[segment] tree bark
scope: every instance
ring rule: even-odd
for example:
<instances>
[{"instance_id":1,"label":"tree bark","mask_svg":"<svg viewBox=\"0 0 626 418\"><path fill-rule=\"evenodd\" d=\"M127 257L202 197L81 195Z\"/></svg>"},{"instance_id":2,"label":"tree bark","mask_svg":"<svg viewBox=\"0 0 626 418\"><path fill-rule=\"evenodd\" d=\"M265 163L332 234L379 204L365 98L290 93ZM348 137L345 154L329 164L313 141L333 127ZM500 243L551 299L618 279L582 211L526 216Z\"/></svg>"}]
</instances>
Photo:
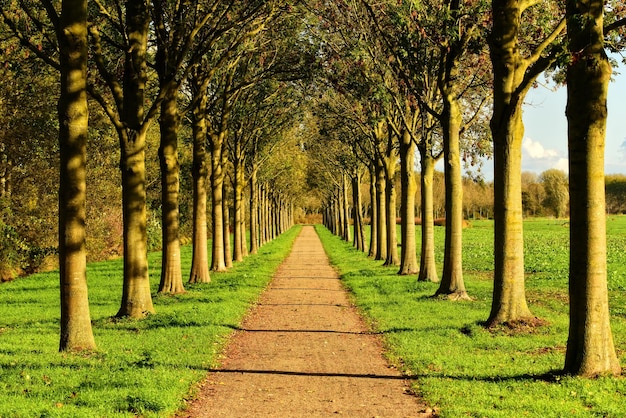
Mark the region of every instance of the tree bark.
<instances>
[{"instance_id":1,"label":"tree bark","mask_svg":"<svg viewBox=\"0 0 626 418\"><path fill-rule=\"evenodd\" d=\"M233 187L234 197L234 237L233 260L239 262L244 260L244 248L246 244L245 239L244 219L243 200L243 194L245 183L243 161L236 155L234 165L234 183Z\"/></svg>"},{"instance_id":2,"label":"tree bark","mask_svg":"<svg viewBox=\"0 0 626 418\"><path fill-rule=\"evenodd\" d=\"M376 193L377 221L377 251L375 257L376 260L387 260L387 255L388 244L387 237L387 221L385 176L383 164L379 159L376 164Z\"/></svg>"},{"instance_id":3,"label":"tree bark","mask_svg":"<svg viewBox=\"0 0 626 418\"><path fill-rule=\"evenodd\" d=\"M347 175L344 173L342 173L342 182L341 193L343 216L343 239L348 242L352 241L351 240L350 217L349 203L348 196L348 188Z\"/></svg>"},{"instance_id":4,"label":"tree bark","mask_svg":"<svg viewBox=\"0 0 626 418\"><path fill-rule=\"evenodd\" d=\"M401 186L401 244L400 267L398 274L403 275L409 275L418 273L419 269L417 260L416 249L415 224L415 196L417 187L415 177L414 163L415 153L415 145L408 130L404 130L400 143Z\"/></svg>"},{"instance_id":5,"label":"tree bark","mask_svg":"<svg viewBox=\"0 0 626 418\"><path fill-rule=\"evenodd\" d=\"M396 197L395 176L395 167L396 165L395 158L392 162L390 158L387 162L388 170L388 174L385 175L385 180L386 184L385 189L385 198L387 233L387 254L384 264L390 266L399 266L399 259L397 247Z\"/></svg>"},{"instance_id":6,"label":"tree bark","mask_svg":"<svg viewBox=\"0 0 626 418\"><path fill-rule=\"evenodd\" d=\"M86 86L87 82L87 0L63 0L58 35L60 56L61 88L58 104L60 161L59 202L59 244L61 317L59 351L91 350L96 348L91 325L86 274L85 224L86 180L86 146L88 134L88 110Z\"/></svg>"},{"instance_id":7,"label":"tree bark","mask_svg":"<svg viewBox=\"0 0 626 418\"><path fill-rule=\"evenodd\" d=\"M378 251L378 223L379 209L377 203L377 189L375 165L372 162L369 167L370 179L370 236L368 257L375 258Z\"/></svg>"},{"instance_id":8,"label":"tree bark","mask_svg":"<svg viewBox=\"0 0 626 418\"><path fill-rule=\"evenodd\" d=\"M449 90L444 88L442 92L444 99L444 109L442 117L444 137L444 162L446 219L444 265L440 285L435 295L447 295L452 299L469 299L464 284L462 266L463 193L460 151L460 134L462 119L461 113L458 103Z\"/></svg>"},{"instance_id":9,"label":"tree bark","mask_svg":"<svg viewBox=\"0 0 626 418\"><path fill-rule=\"evenodd\" d=\"M193 110L193 159L192 166L193 188L193 225L192 238L193 242L192 255L192 262L189 283L210 283L208 252L207 215L207 190L208 170L206 140L206 115L207 98L204 94Z\"/></svg>"},{"instance_id":10,"label":"tree bark","mask_svg":"<svg viewBox=\"0 0 626 418\"><path fill-rule=\"evenodd\" d=\"M621 370L615 351L611 330L607 286L604 155L606 129L608 85L611 77L611 66L604 50L603 21L603 2L599 0L568 0L567 5L569 47L573 57L567 72L567 86L568 96L567 109L570 182L570 264L569 275L570 321L564 372L572 374L590 377L607 374L619 375Z\"/></svg>"},{"instance_id":11,"label":"tree bark","mask_svg":"<svg viewBox=\"0 0 626 418\"><path fill-rule=\"evenodd\" d=\"M417 281L437 282L439 281L435 259L434 220L434 209L433 186L435 161L432 157L430 151L420 146L421 182L421 246L420 269Z\"/></svg>"},{"instance_id":12,"label":"tree bark","mask_svg":"<svg viewBox=\"0 0 626 418\"><path fill-rule=\"evenodd\" d=\"M257 254L259 245L259 229L260 229L258 212L259 204L257 177L257 173L256 169L253 169L249 179L250 193L250 203L249 207L250 219L250 254Z\"/></svg>"},{"instance_id":13,"label":"tree bark","mask_svg":"<svg viewBox=\"0 0 626 418\"><path fill-rule=\"evenodd\" d=\"M333 197L333 202L334 224L334 231L335 235L342 236L343 230L343 225L341 217L342 217L341 202L339 198L339 192L337 195Z\"/></svg>"},{"instance_id":14,"label":"tree bark","mask_svg":"<svg viewBox=\"0 0 626 418\"><path fill-rule=\"evenodd\" d=\"M354 246L360 251L365 251L365 243L363 223L361 188L361 174L356 169L352 177L353 212L354 224Z\"/></svg>"},{"instance_id":15,"label":"tree bark","mask_svg":"<svg viewBox=\"0 0 626 418\"><path fill-rule=\"evenodd\" d=\"M522 59L518 54L517 35L520 25L521 7L520 0L494 1L493 5L494 21L490 45L494 76L494 101L491 128L494 146L494 261L494 287L491 311L487 322L488 326L525 319L533 317L526 303L524 280L523 221L521 190L521 148L524 131L521 108L525 91L517 91L522 84L524 75Z\"/></svg>"},{"instance_id":16,"label":"tree bark","mask_svg":"<svg viewBox=\"0 0 626 418\"><path fill-rule=\"evenodd\" d=\"M267 220L266 213L266 194L265 189L263 185L258 185L259 199L259 246L263 245L267 242L266 237L267 231L266 218Z\"/></svg>"},{"instance_id":17,"label":"tree bark","mask_svg":"<svg viewBox=\"0 0 626 418\"><path fill-rule=\"evenodd\" d=\"M223 198L222 211L223 215L223 219L224 259L226 269L232 268L233 264L232 249L231 245L230 208L228 200L228 195L227 182L222 182L223 190L222 194Z\"/></svg>"},{"instance_id":18,"label":"tree bark","mask_svg":"<svg viewBox=\"0 0 626 418\"><path fill-rule=\"evenodd\" d=\"M211 271L226 271L225 256L224 252L223 197L224 169L222 161L222 156L223 140L225 132L212 134L211 149L211 178L212 208L212 229L213 233L212 242L212 252Z\"/></svg>"},{"instance_id":19,"label":"tree bark","mask_svg":"<svg viewBox=\"0 0 626 418\"><path fill-rule=\"evenodd\" d=\"M150 290L147 255L147 222L145 156L146 136L144 119L144 94L146 87L146 56L149 20L147 6L143 0L127 0L126 5L126 25L130 47L126 54L123 83L124 97L122 116L123 127L118 129L121 145L122 199L123 212L124 260L124 278L122 300L117 316L141 317L154 312Z\"/></svg>"},{"instance_id":20,"label":"tree bark","mask_svg":"<svg viewBox=\"0 0 626 418\"><path fill-rule=\"evenodd\" d=\"M159 152L161 175L162 213L162 263L161 276L158 293L178 294L185 291L183 284L182 277L180 254L179 221L179 187L180 168L178 158L178 133L180 121L176 100L176 90L171 88L161 105L160 127L161 141Z\"/></svg>"}]
</instances>

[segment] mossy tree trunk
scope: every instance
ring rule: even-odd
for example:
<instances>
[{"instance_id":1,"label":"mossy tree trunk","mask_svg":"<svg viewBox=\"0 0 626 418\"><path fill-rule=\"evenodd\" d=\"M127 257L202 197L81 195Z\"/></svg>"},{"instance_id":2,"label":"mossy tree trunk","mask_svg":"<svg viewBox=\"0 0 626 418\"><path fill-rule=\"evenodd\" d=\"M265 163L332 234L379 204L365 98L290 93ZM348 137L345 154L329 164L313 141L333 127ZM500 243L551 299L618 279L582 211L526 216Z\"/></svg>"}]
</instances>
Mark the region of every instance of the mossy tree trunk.
<instances>
[{"instance_id":1,"label":"mossy tree trunk","mask_svg":"<svg viewBox=\"0 0 626 418\"><path fill-rule=\"evenodd\" d=\"M604 155L606 129L608 85L611 77L611 66L604 50L603 17L603 0L568 0L567 5L568 35L572 59L567 71L567 88L568 94L567 109L570 182L570 263L569 276L570 322L564 371L571 374L592 377L606 374L617 375L622 372L616 355L611 330L607 286L605 196Z\"/></svg>"},{"instance_id":2,"label":"mossy tree trunk","mask_svg":"<svg viewBox=\"0 0 626 418\"><path fill-rule=\"evenodd\" d=\"M147 5L143 0L127 0L126 5L126 28L130 44L126 54L123 82L124 95L121 116L121 124L118 128L118 134L120 138L121 150L122 193L124 250L124 278L122 300L117 316L141 317L154 312L149 283L147 252L147 223L146 190L145 155L147 123L144 123L144 105L146 85L146 56L149 20Z\"/></svg>"},{"instance_id":3,"label":"mossy tree trunk","mask_svg":"<svg viewBox=\"0 0 626 418\"><path fill-rule=\"evenodd\" d=\"M259 202L259 246L263 246L267 241L267 227L266 204L266 193L265 188L263 184L258 186Z\"/></svg>"},{"instance_id":4,"label":"mossy tree trunk","mask_svg":"<svg viewBox=\"0 0 626 418\"><path fill-rule=\"evenodd\" d=\"M342 184L341 188L342 198L343 220L343 239L348 242L352 240L351 236L350 219L350 212L348 186L347 174L344 171L342 174Z\"/></svg>"},{"instance_id":5,"label":"mossy tree trunk","mask_svg":"<svg viewBox=\"0 0 626 418\"><path fill-rule=\"evenodd\" d=\"M210 283L208 250L207 215L208 155L206 147L206 118L207 96L203 94L195 106L192 113L193 158L192 165L193 200L192 262L189 283Z\"/></svg>"},{"instance_id":6,"label":"mossy tree trunk","mask_svg":"<svg viewBox=\"0 0 626 418\"><path fill-rule=\"evenodd\" d=\"M408 129L403 129L400 143L401 195L401 249L399 274L404 275L410 275L418 273L419 269L416 252L415 219L415 196L417 189L414 166L415 152L415 144Z\"/></svg>"},{"instance_id":7,"label":"mossy tree trunk","mask_svg":"<svg viewBox=\"0 0 626 418\"><path fill-rule=\"evenodd\" d=\"M212 139L210 144L211 150L211 196L212 208L211 212L212 224L212 253L211 270L217 272L226 271L224 249L223 203L224 168L222 164L222 156L223 140L225 132L211 134Z\"/></svg>"},{"instance_id":8,"label":"mossy tree trunk","mask_svg":"<svg viewBox=\"0 0 626 418\"><path fill-rule=\"evenodd\" d=\"M361 190L361 173L359 169L355 169L351 179L352 190L353 208L354 230L354 246L360 251L365 251L365 241L363 223L362 201Z\"/></svg>"},{"instance_id":9,"label":"mossy tree trunk","mask_svg":"<svg viewBox=\"0 0 626 418\"><path fill-rule=\"evenodd\" d=\"M384 265L395 266L399 266L399 259L397 247L396 208L396 198L395 175L397 167L397 157L394 152L390 152L390 154L386 157L384 174L385 180L385 198L387 234L387 240L386 244L387 248L385 261ZM388 149L393 149L390 144Z\"/></svg>"},{"instance_id":10,"label":"mossy tree trunk","mask_svg":"<svg viewBox=\"0 0 626 418\"><path fill-rule=\"evenodd\" d=\"M553 31L547 35L527 57L520 55L519 38L522 12L538 3L521 0L492 0L493 26L489 42L494 77L493 86L493 112L490 124L494 149L494 261L494 287L491 311L486 326L529 319L533 317L527 305L525 295L523 241L523 219L521 189L521 155L524 130L522 118L522 104L526 94L539 75L555 61L558 48L545 52L557 40L564 28L564 21L555 25Z\"/></svg>"},{"instance_id":11,"label":"mossy tree trunk","mask_svg":"<svg viewBox=\"0 0 626 418\"><path fill-rule=\"evenodd\" d=\"M60 58L61 88L58 104L60 165L59 198L59 247L61 316L59 351L93 350L96 346L91 325L86 274L85 224L86 210L86 146L88 134L87 75L87 0L63 0L58 34Z\"/></svg>"},{"instance_id":12,"label":"mossy tree trunk","mask_svg":"<svg viewBox=\"0 0 626 418\"><path fill-rule=\"evenodd\" d=\"M420 153L421 179L421 245L420 268L418 277L418 281L438 282L437 268L435 260L434 220L434 197L433 190L435 159L433 158L429 147L421 146L419 148Z\"/></svg>"},{"instance_id":13,"label":"mossy tree trunk","mask_svg":"<svg viewBox=\"0 0 626 418\"><path fill-rule=\"evenodd\" d=\"M461 111L453 89L446 85L441 88L444 105L442 116L444 151L444 162L446 221L444 263L440 285L435 295L447 295L452 299L469 299L464 284L462 266L463 203L463 191L460 152L460 135L462 120Z\"/></svg>"},{"instance_id":14,"label":"mossy tree trunk","mask_svg":"<svg viewBox=\"0 0 626 418\"><path fill-rule=\"evenodd\" d=\"M180 239L179 235L180 219L179 213L180 167L178 157L178 132L180 124L180 118L177 105L176 90L170 88L161 105L160 127L161 141L158 153L160 161L161 175L162 210L162 263L161 276L158 293L178 294L185 292L182 279Z\"/></svg>"},{"instance_id":15,"label":"mossy tree trunk","mask_svg":"<svg viewBox=\"0 0 626 418\"><path fill-rule=\"evenodd\" d=\"M369 185L370 193L370 236L368 256L372 258L375 258L378 251L378 222L379 210L376 197L377 195L377 189L375 164L372 162L369 166L369 175L370 181Z\"/></svg>"},{"instance_id":16,"label":"mossy tree trunk","mask_svg":"<svg viewBox=\"0 0 626 418\"><path fill-rule=\"evenodd\" d=\"M258 252L259 244L259 235L260 223L258 214L259 208L258 188L257 179L257 171L254 167L250 174L249 182L250 196L249 212L250 220L250 254L255 254Z\"/></svg>"},{"instance_id":17,"label":"mossy tree trunk","mask_svg":"<svg viewBox=\"0 0 626 418\"><path fill-rule=\"evenodd\" d=\"M376 260L387 260L387 242L387 221L386 198L386 183L384 165L380 158L376 160L376 193L377 223L376 231L377 233L377 249L375 257Z\"/></svg>"},{"instance_id":18,"label":"mossy tree trunk","mask_svg":"<svg viewBox=\"0 0 626 418\"><path fill-rule=\"evenodd\" d=\"M223 189L222 193L223 201L222 199L223 228L223 234L224 260L225 265L226 269L232 268L233 264L231 241L230 207L228 198L229 196L227 183L225 180L222 184Z\"/></svg>"},{"instance_id":19,"label":"mossy tree trunk","mask_svg":"<svg viewBox=\"0 0 626 418\"><path fill-rule=\"evenodd\" d=\"M244 164L240 144L238 141L235 145L236 148L235 153L236 154L233 166L234 174L233 173L234 181L233 187L234 199L234 229L233 260L239 262L244 260L244 247L246 246L245 237L245 231L243 199L245 184L245 179Z\"/></svg>"}]
</instances>

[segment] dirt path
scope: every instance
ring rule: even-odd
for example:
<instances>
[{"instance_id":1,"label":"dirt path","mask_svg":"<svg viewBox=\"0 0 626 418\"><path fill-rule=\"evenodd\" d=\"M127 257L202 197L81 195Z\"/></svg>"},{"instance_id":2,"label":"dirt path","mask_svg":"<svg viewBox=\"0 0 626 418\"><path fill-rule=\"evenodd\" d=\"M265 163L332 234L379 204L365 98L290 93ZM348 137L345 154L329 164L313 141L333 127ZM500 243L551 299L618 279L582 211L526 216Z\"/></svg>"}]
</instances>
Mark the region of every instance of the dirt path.
<instances>
[{"instance_id":1,"label":"dirt path","mask_svg":"<svg viewBox=\"0 0 626 418\"><path fill-rule=\"evenodd\" d=\"M263 416L282 417L343 415L353 417L402 417L431 416L430 411L409 393L408 384L397 370L389 367L383 358L381 344L378 337L367 332L367 328L350 303L337 275L330 265L317 235L312 226L305 226L295 242L292 252L279 269L268 289L229 343L221 367L210 374L202 386L198 399L179 417L259 417Z\"/></svg>"}]
</instances>

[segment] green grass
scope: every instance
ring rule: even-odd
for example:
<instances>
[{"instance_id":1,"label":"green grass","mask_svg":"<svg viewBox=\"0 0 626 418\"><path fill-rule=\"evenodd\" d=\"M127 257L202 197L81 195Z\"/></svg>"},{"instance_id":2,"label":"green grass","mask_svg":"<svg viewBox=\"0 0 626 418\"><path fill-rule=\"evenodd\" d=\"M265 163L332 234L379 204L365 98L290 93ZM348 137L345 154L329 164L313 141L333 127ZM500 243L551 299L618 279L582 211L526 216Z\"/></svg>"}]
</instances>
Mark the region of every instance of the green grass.
<instances>
[{"instance_id":1,"label":"green grass","mask_svg":"<svg viewBox=\"0 0 626 418\"><path fill-rule=\"evenodd\" d=\"M266 286L277 267L288 253L300 228L293 228L287 233L261 248L258 255L250 256L226 273L212 273L212 283L203 285L186 285L187 293L176 296L154 296L156 313L143 320L115 319L121 298L122 260L91 264L88 268L91 313L98 350L93 354L59 354L59 305L58 272L36 275L0 285L0 417L54 417L169 416L182 407L184 399L193 396L194 387L218 361L217 357L229 335L239 324L249 306ZM159 253L150 255L151 279L154 294L159 282L160 257ZM183 249L183 271L188 273L191 260L191 247Z\"/></svg>"},{"instance_id":2,"label":"green grass","mask_svg":"<svg viewBox=\"0 0 626 418\"><path fill-rule=\"evenodd\" d=\"M558 373L563 367L568 325L568 306L567 291L569 230L563 220L536 219L525 222L525 250L528 302L533 313L548 322L546 326L514 334L505 327L492 333L480 325L488 317L491 303L493 268L493 223L489 221L472 221L472 227L464 230L464 250L465 284L474 301L453 302L431 297L439 285L431 283L418 283L415 276L398 276L396 267L383 267L322 228L317 228L333 264L337 266L347 287L352 291L356 303L377 332L383 333L391 361L399 365L412 378L415 390L444 417L561 417L565 416L602 417L626 417L626 380L622 378L603 378L592 380L562 376ZM608 220L608 266L613 335L622 367L626 366L626 217L613 217ZM442 260L444 228L436 228L436 243L438 260Z\"/></svg>"}]
</instances>

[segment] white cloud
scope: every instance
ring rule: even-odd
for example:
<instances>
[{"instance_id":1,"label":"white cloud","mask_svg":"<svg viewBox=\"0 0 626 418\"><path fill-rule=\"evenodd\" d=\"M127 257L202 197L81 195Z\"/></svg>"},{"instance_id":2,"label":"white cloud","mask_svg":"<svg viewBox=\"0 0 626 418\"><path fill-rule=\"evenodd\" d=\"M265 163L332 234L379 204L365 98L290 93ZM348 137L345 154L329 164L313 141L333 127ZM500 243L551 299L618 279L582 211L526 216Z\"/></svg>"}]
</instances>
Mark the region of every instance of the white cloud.
<instances>
[{"instance_id":1,"label":"white cloud","mask_svg":"<svg viewBox=\"0 0 626 418\"><path fill-rule=\"evenodd\" d=\"M541 142L526 137L522 144L523 153L522 164L522 170L540 173L546 170L555 168L568 173L568 159L565 153L556 149L546 149Z\"/></svg>"},{"instance_id":2,"label":"white cloud","mask_svg":"<svg viewBox=\"0 0 626 418\"><path fill-rule=\"evenodd\" d=\"M545 149L541 143L537 141L533 141L530 137L526 137L522 144L523 149L530 158L535 159L551 159L559 156L558 151L549 149Z\"/></svg>"},{"instance_id":3,"label":"white cloud","mask_svg":"<svg viewBox=\"0 0 626 418\"><path fill-rule=\"evenodd\" d=\"M555 168L563 171L568 174L569 168L568 158L559 158L553 168Z\"/></svg>"}]
</instances>

